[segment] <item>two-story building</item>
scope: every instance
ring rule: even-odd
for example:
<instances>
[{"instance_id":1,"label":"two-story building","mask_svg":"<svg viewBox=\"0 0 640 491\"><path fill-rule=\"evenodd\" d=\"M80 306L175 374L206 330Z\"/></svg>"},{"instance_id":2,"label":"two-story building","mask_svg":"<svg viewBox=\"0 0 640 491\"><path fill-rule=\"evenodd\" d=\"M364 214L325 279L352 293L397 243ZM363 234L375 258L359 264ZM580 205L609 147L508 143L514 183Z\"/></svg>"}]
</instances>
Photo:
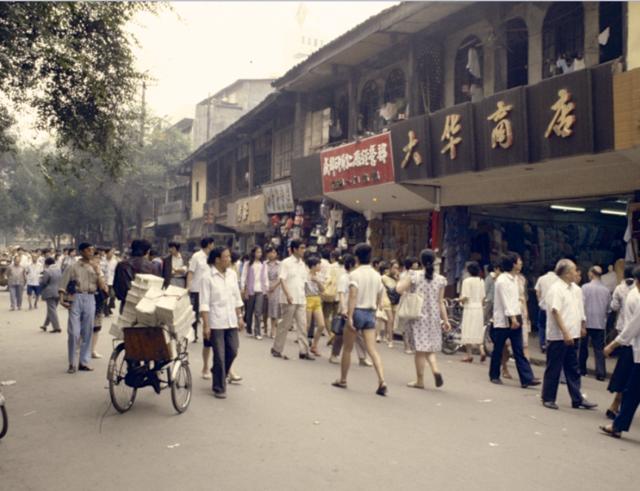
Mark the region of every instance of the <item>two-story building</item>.
<instances>
[{"instance_id":1,"label":"two-story building","mask_svg":"<svg viewBox=\"0 0 640 491\"><path fill-rule=\"evenodd\" d=\"M219 200L212 214L234 230L263 231L262 225L244 225L252 214L243 200L263 195L260 185L288 177L289 171L276 173L281 158L276 156L276 133L286 130L293 202L287 209L265 209L268 219L263 216L265 239L306 235L312 243L337 245L368 239L381 256L392 257L415 254L426 245L442 249L450 280L460 277L465 262L472 256L485 263L507 249L519 251L535 273L562 255L575 256L580 262L609 264L625 253L626 208L640 186L640 162L636 104L639 93L636 55L631 48L638 43L638 6L619 2L405 2L385 10L320 48L273 83L277 93L189 158L205 169L218 187L206 194L207 201ZM271 133L270 180L255 161L259 132Z\"/></svg>"}]
</instances>

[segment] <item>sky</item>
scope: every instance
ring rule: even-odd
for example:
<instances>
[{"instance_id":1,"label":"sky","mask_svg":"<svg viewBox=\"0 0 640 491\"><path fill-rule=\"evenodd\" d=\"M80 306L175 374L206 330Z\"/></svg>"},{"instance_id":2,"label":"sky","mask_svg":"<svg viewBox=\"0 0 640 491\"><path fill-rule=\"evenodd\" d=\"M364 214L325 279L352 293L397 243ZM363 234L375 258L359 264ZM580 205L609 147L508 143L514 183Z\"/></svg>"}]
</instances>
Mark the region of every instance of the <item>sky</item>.
<instances>
[{"instance_id":1,"label":"sky","mask_svg":"<svg viewBox=\"0 0 640 491\"><path fill-rule=\"evenodd\" d=\"M375 14L397 2L222 2L205 1L201 2L171 2L172 9L166 9L157 14L140 13L128 27L140 44L134 49L138 69L147 73L153 80L146 89L146 103L153 114L176 122L184 117L193 117L197 103L239 78L277 78L297 62L293 57L302 35L308 38L330 41Z\"/></svg>"}]
</instances>

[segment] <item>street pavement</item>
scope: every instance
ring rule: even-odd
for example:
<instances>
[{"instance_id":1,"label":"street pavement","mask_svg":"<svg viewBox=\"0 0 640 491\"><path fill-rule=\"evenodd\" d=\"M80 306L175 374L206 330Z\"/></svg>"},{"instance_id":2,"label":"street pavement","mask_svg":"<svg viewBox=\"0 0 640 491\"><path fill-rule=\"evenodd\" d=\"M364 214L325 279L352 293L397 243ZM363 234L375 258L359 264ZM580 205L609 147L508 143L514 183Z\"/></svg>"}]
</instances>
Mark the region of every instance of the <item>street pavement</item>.
<instances>
[{"instance_id":1,"label":"street pavement","mask_svg":"<svg viewBox=\"0 0 640 491\"><path fill-rule=\"evenodd\" d=\"M565 386L559 387L559 412L541 407L538 388L521 389L515 380L498 387L488 382L487 365L459 363L460 356L438 355L445 386L437 391L430 377L427 390L414 390L405 386L413 377L413 358L404 354L398 342L394 350L380 344L390 394L385 398L374 395L376 384L373 368L353 366L347 391L329 385L338 375L338 366L328 364L327 355L315 362L275 359L269 356L270 341L241 337L240 355L234 369L245 378L242 385L230 386L227 400L213 399L209 381L201 380L201 343L189 347L194 382L193 399L187 413L176 415L167 390L157 396L151 388L140 389L133 409L121 416L110 406L106 378L107 358L113 348L107 321L98 346L105 359L94 361L95 372L66 374L66 334L45 334L39 329L45 313L44 303L35 311L9 312L7 292L0 292L0 380L16 380L15 385L3 387L10 419L9 433L0 443L0 490L180 490L267 490L502 489L637 490L640 426L637 420L622 441L600 435L598 425L606 422L603 412L611 400L605 384L590 377L583 379L583 392L600 405L597 411L572 410ZM297 355L292 338L285 349L289 355ZM60 308L61 318L66 327L66 311ZM542 367L533 367L538 377L542 377Z\"/></svg>"}]
</instances>

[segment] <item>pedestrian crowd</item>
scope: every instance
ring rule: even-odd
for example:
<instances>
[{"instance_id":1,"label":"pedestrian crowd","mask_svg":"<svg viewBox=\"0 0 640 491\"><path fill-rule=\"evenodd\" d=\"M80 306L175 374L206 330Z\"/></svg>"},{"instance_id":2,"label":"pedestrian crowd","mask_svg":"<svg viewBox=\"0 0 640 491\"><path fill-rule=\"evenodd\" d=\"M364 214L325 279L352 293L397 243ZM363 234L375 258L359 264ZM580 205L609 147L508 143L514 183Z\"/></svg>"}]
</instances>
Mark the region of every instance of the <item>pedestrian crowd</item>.
<instances>
[{"instance_id":1,"label":"pedestrian crowd","mask_svg":"<svg viewBox=\"0 0 640 491\"><path fill-rule=\"evenodd\" d=\"M202 238L199 249L188 261L182 258L180 243L169 242L167 257L160 257L146 240L133 240L128 257L120 259L113 248L97 249L87 242L60 254L47 249L30 253L18 248L7 271L11 310L21 310L25 286L30 310L42 299L48 308L41 330L61 333L57 312L58 303L68 309L68 372L91 371L90 358L102 358L95 348L103 319L112 315L118 299L123 304L132 281L139 272L163 277L165 286L174 285L188 289L196 319L193 325L197 342L200 323L202 338L202 378L211 380L215 397L226 398L227 383L238 383L243 379L233 371L242 332L256 340L271 339L270 355L288 361L285 349L288 334L293 331L300 361L313 362L323 357L326 342L328 361L340 367L332 386L346 390L354 346L360 366L373 367L378 381L374 393L385 397L389 392L378 345L383 342L393 350L395 333L402 335L404 353L414 355L415 377L406 386L417 389L426 388L425 369L428 364L436 388L445 383L435 355L442 349L443 335L453 329L445 295L447 281L438 271L440 262L434 250L422 250L420 257L388 262L373 258L371 245L360 243L351 250L309 252L303 240L291 240L282 261L275 247L255 245L244 257L226 246L215 246L213 238ZM556 400L560 383L566 384L573 408L593 409L597 406L585 398L581 389L581 377L585 376L590 343L594 351L596 380L606 380L605 357L617 355L617 362L607 389L615 395L605 414L612 422L599 428L616 439L629 429L640 400L640 266L626 265L622 282L611 284L600 266L591 266L584 286L575 262L564 257L537 280L535 290L539 309L537 323L540 345L547 358L542 380L533 375L527 342L533 325L527 306L527 286L520 255L507 252L485 276L478 262L469 262L456 301L462 307L461 340L466 349L462 362L473 363L476 351L482 364L486 359L485 343L488 336L494 344L488 369L489 382L503 386L503 379L512 379L507 363L512 355L522 389L541 385L541 402L545 408L559 410ZM614 339L606 344L607 320L612 312L617 313Z\"/></svg>"}]
</instances>

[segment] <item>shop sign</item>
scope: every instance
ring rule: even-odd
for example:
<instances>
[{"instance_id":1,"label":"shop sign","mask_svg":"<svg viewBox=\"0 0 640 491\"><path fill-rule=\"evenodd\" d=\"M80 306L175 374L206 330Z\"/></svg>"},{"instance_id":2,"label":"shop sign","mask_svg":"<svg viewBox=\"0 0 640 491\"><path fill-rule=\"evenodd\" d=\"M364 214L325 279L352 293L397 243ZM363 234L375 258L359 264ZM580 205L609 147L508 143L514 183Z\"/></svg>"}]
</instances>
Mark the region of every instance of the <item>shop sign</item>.
<instances>
[{"instance_id":1,"label":"shop sign","mask_svg":"<svg viewBox=\"0 0 640 491\"><path fill-rule=\"evenodd\" d=\"M465 103L430 114L429 121L429 126L431 141L431 157L433 161L434 177L476 170L475 157L473 105L469 103Z\"/></svg>"},{"instance_id":2,"label":"shop sign","mask_svg":"<svg viewBox=\"0 0 640 491\"><path fill-rule=\"evenodd\" d=\"M320 153L323 189L324 193L360 188L383 183L394 182L393 157L390 132L385 133L326 150Z\"/></svg>"},{"instance_id":3,"label":"shop sign","mask_svg":"<svg viewBox=\"0 0 640 491\"><path fill-rule=\"evenodd\" d=\"M474 104L474 118L476 126L475 144L478 170L514 165L528 162L528 144L526 92L523 86L496 94Z\"/></svg>"},{"instance_id":4,"label":"shop sign","mask_svg":"<svg viewBox=\"0 0 640 491\"><path fill-rule=\"evenodd\" d=\"M273 214L293 212L295 208L294 205L291 180L263 186L262 189L266 204L266 210L267 214Z\"/></svg>"},{"instance_id":5,"label":"shop sign","mask_svg":"<svg viewBox=\"0 0 640 491\"><path fill-rule=\"evenodd\" d=\"M432 177L432 173L431 160L429 154L429 146L427 126L428 120L426 116L421 115L405 120L396 123L391 126L391 136L393 151L394 170L396 179L399 182L415 179L422 179Z\"/></svg>"},{"instance_id":6,"label":"shop sign","mask_svg":"<svg viewBox=\"0 0 640 491\"><path fill-rule=\"evenodd\" d=\"M529 111L528 122L530 142L531 160L536 161L590 153L594 152L594 129L592 91L592 71L584 69L561 76L552 78L526 88Z\"/></svg>"}]
</instances>

